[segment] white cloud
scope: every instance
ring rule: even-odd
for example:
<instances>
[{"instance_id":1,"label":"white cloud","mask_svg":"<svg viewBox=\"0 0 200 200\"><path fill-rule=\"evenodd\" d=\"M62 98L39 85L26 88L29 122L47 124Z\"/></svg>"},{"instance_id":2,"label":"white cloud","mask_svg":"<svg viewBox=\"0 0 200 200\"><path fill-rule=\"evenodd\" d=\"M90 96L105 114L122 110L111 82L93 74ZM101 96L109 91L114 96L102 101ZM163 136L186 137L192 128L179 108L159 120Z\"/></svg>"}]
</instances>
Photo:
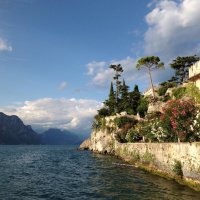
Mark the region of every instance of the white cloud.
<instances>
[{"instance_id":1,"label":"white cloud","mask_svg":"<svg viewBox=\"0 0 200 200\"><path fill-rule=\"evenodd\" d=\"M114 71L108 67L111 64L121 64L123 68L124 72L122 74L122 78L132 87L129 89L132 89L134 84L138 84L140 88L141 91L145 90L149 85L149 78L147 73L145 69L139 70L136 69L136 62L137 60L130 57L120 60L115 60L104 62L106 61L98 62L92 62L87 65L88 69L88 75L90 75L92 78L91 84L95 86L96 87L109 87L110 82L114 80L113 79ZM157 70L152 73L153 79L155 84L156 84L170 77L169 72L166 70ZM89 73L90 72L92 67L92 73Z\"/></svg>"},{"instance_id":2,"label":"white cloud","mask_svg":"<svg viewBox=\"0 0 200 200\"><path fill-rule=\"evenodd\" d=\"M11 46L6 42L8 41L3 40L5 39L0 38L0 51L12 51L12 46Z\"/></svg>"},{"instance_id":3,"label":"white cloud","mask_svg":"<svg viewBox=\"0 0 200 200\"><path fill-rule=\"evenodd\" d=\"M135 70L136 72L135 64L136 60L130 57L127 57L127 58L120 60L113 60L105 62L106 61L96 62L92 62L88 64L87 65L88 72L87 74L91 76L92 76L92 81L91 83L96 86L103 87L107 86L111 81L113 77L114 73L114 71L108 67L112 64L121 64L124 70L123 75L124 78L129 81L136 79L136 76L138 79L138 71L136 75Z\"/></svg>"},{"instance_id":4,"label":"white cloud","mask_svg":"<svg viewBox=\"0 0 200 200\"><path fill-rule=\"evenodd\" d=\"M66 89L68 85L64 80L63 82L61 82L58 88L58 89L62 91Z\"/></svg>"},{"instance_id":5,"label":"white cloud","mask_svg":"<svg viewBox=\"0 0 200 200\"><path fill-rule=\"evenodd\" d=\"M94 61L92 62L87 64L88 72L87 73L88 75L92 75L96 72L101 71L103 70L107 63L102 61L103 62L98 62Z\"/></svg>"},{"instance_id":6,"label":"white cloud","mask_svg":"<svg viewBox=\"0 0 200 200\"><path fill-rule=\"evenodd\" d=\"M199 10L200 6L200 0L153 0L147 5L151 10L146 16L146 21L148 25L148 28L144 36L144 43L139 47L144 46L144 53L138 55L145 55L143 56L153 55L160 56L161 60L166 63L166 69L153 72L153 77L154 83L158 83L165 80L169 79L173 75L173 71L167 67L169 62L177 56L180 56L196 54L200 54L200 28L199 24L200 20L200 14ZM138 84L144 88L149 86L149 79L144 71L137 71L135 67L136 59L128 57L121 60L116 60L96 62L92 62L87 65L88 69L88 73L92 78L91 82L94 86L103 87L108 86L113 76L114 72L110 69L109 70L109 65L114 63L118 64L122 64L124 71L122 75L124 79L132 84L132 82ZM134 46L134 54L138 48L137 43L135 48Z\"/></svg>"},{"instance_id":7,"label":"white cloud","mask_svg":"<svg viewBox=\"0 0 200 200\"><path fill-rule=\"evenodd\" d=\"M147 7L151 7L159 1L157 0L152 0L151 2L147 4Z\"/></svg>"},{"instance_id":8,"label":"white cloud","mask_svg":"<svg viewBox=\"0 0 200 200\"><path fill-rule=\"evenodd\" d=\"M34 127L38 127L46 129L49 128L54 127L62 129L75 130L77 129L86 130L90 128L92 120L97 111L102 105L101 103L95 100L85 99L63 99L42 98L44 99L39 99L32 101L25 101L22 105L10 106L5 108L1 108L0 110L5 113L9 115L17 115L23 120L25 124L29 124Z\"/></svg>"},{"instance_id":9,"label":"white cloud","mask_svg":"<svg viewBox=\"0 0 200 200\"><path fill-rule=\"evenodd\" d=\"M145 53L149 55L156 55L158 54L163 56L166 58L171 59L178 55L187 55L196 54L200 53L200 28L199 24L200 18L200 14L199 10L200 6L200 0L182 0L178 1L170 0L159 0L156 4L155 8L146 16L146 21L149 27L145 34L145 43L144 45Z\"/></svg>"}]
</instances>

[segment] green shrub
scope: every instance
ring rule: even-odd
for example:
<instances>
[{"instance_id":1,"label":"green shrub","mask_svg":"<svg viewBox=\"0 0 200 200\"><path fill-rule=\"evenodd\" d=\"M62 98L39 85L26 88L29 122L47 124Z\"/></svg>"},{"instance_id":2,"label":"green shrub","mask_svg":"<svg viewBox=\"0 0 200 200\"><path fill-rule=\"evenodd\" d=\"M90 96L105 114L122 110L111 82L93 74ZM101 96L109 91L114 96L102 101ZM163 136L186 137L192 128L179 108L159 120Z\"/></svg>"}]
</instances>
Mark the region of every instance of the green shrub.
<instances>
[{"instance_id":1,"label":"green shrub","mask_svg":"<svg viewBox=\"0 0 200 200\"><path fill-rule=\"evenodd\" d=\"M159 91L157 91L159 96L164 96L165 95L168 88L176 87L178 85L176 83L172 82L162 82L164 83L160 83L160 87L161 86L158 90Z\"/></svg>"},{"instance_id":2,"label":"green shrub","mask_svg":"<svg viewBox=\"0 0 200 200\"><path fill-rule=\"evenodd\" d=\"M189 83L186 87L186 95L194 100L195 102L200 104L200 92L199 88L196 87L193 83Z\"/></svg>"},{"instance_id":3,"label":"green shrub","mask_svg":"<svg viewBox=\"0 0 200 200\"><path fill-rule=\"evenodd\" d=\"M167 101L171 100L171 98L169 94L168 94L164 96L162 100L163 102L167 102Z\"/></svg>"},{"instance_id":4,"label":"green shrub","mask_svg":"<svg viewBox=\"0 0 200 200\"><path fill-rule=\"evenodd\" d=\"M166 91L167 91L168 87L164 86L164 87L159 88L157 92L158 92L158 95L161 96L165 95Z\"/></svg>"},{"instance_id":5,"label":"green shrub","mask_svg":"<svg viewBox=\"0 0 200 200\"><path fill-rule=\"evenodd\" d=\"M109 110L106 108L104 107L99 110L98 111L98 115L102 117L109 116Z\"/></svg>"},{"instance_id":6,"label":"green shrub","mask_svg":"<svg viewBox=\"0 0 200 200\"><path fill-rule=\"evenodd\" d=\"M176 87L177 85L177 83L173 82L164 82L160 83L161 86L169 88Z\"/></svg>"},{"instance_id":7,"label":"green shrub","mask_svg":"<svg viewBox=\"0 0 200 200\"><path fill-rule=\"evenodd\" d=\"M172 91L172 96L173 96L177 99L181 99L184 95L185 97L186 92L186 88L184 87L180 87L175 89Z\"/></svg>"},{"instance_id":8,"label":"green shrub","mask_svg":"<svg viewBox=\"0 0 200 200\"><path fill-rule=\"evenodd\" d=\"M182 165L180 161L176 160L174 160L174 165L172 171L178 176L183 177Z\"/></svg>"},{"instance_id":9,"label":"green shrub","mask_svg":"<svg viewBox=\"0 0 200 200\"><path fill-rule=\"evenodd\" d=\"M96 115L94 118L93 122L92 123L92 130L101 130L99 129L105 130L106 128L106 122L105 117L101 117L100 115Z\"/></svg>"},{"instance_id":10,"label":"green shrub","mask_svg":"<svg viewBox=\"0 0 200 200\"><path fill-rule=\"evenodd\" d=\"M99 115L95 115L94 119L92 123L92 130L99 130L101 126L101 117Z\"/></svg>"},{"instance_id":11,"label":"green shrub","mask_svg":"<svg viewBox=\"0 0 200 200\"><path fill-rule=\"evenodd\" d=\"M144 117L148 109L148 102L147 98L144 97L140 99L139 104L137 108L137 111L141 117Z\"/></svg>"},{"instance_id":12,"label":"green shrub","mask_svg":"<svg viewBox=\"0 0 200 200\"><path fill-rule=\"evenodd\" d=\"M124 116L122 117L118 117L114 119L114 123L118 126L117 127L121 128L125 126L127 124L131 124L129 125L134 126L137 122L137 120L136 119Z\"/></svg>"},{"instance_id":13,"label":"green shrub","mask_svg":"<svg viewBox=\"0 0 200 200\"><path fill-rule=\"evenodd\" d=\"M135 128L136 127L131 127L133 128L129 129L126 135L126 140L129 142L138 142L142 140L142 137L139 133Z\"/></svg>"},{"instance_id":14,"label":"green shrub","mask_svg":"<svg viewBox=\"0 0 200 200\"><path fill-rule=\"evenodd\" d=\"M126 138L127 133L128 131L133 125L129 123L126 123L120 131L119 131L115 134L115 138L116 138L118 142L123 143L124 143L128 142Z\"/></svg>"}]
</instances>

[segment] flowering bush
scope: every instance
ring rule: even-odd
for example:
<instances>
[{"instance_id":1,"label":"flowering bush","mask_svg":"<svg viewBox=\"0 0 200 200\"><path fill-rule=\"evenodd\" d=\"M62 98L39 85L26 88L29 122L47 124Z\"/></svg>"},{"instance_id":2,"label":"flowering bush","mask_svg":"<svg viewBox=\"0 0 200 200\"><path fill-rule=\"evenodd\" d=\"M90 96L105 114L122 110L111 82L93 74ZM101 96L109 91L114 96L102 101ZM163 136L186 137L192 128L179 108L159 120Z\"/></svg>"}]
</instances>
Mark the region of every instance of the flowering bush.
<instances>
[{"instance_id":1,"label":"flowering bush","mask_svg":"<svg viewBox=\"0 0 200 200\"><path fill-rule=\"evenodd\" d=\"M128 131L126 137L127 141L132 142L144 141L145 142L163 142L166 140L167 136L166 132L165 131L162 127L159 118L155 118L150 120L144 121L142 121L138 123Z\"/></svg>"},{"instance_id":2,"label":"flowering bush","mask_svg":"<svg viewBox=\"0 0 200 200\"><path fill-rule=\"evenodd\" d=\"M138 142L142 140L142 137L135 127L131 127L133 128L129 129L126 135L126 140L129 142Z\"/></svg>"},{"instance_id":3,"label":"flowering bush","mask_svg":"<svg viewBox=\"0 0 200 200\"><path fill-rule=\"evenodd\" d=\"M197 114L197 110L193 102L191 101L172 100L168 102L167 106L164 110L163 109L164 113L161 117L162 125L163 129L168 133L168 141L172 141L176 142L177 140L182 141L190 141L190 140L193 136L195 131L194 126L194 121Z\"/></svg>"},{"instance_id":4,"label":"flowering bush","mask_svg":"<svg viewBox=\"0 0 200 200\"><path fill-rule=\"evenodd\" d=\"M194 120L191 126L190 127L190 128L193 132L194 133L191 137L191 141L200 141L200 114L199 110L198 110Z\"/></svg>"}]
</instances>

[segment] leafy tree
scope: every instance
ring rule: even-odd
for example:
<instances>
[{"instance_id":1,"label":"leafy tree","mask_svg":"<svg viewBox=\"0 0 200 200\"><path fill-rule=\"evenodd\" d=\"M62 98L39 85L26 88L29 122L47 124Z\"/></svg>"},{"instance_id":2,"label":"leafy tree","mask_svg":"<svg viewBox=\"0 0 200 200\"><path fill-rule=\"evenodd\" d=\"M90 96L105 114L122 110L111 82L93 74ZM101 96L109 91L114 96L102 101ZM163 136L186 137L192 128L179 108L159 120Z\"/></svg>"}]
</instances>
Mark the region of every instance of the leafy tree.
<instances>
[{"instance_id":1,"label":"leafy tree","mask_svg":"<svg viewBox=\"0 0 200 200\"><path fill-rule=\"evenodd\" d=\"M141 58L137 61L136 68L139 70L144 67L147 69L149 75L151 87L152 89L153 99L155 99L155 93L153 85L152 77L151 72L152 70L162 68L164 67L164 63L162 62L160 62L160 58L156 56L148 56L150 57L145 57Z\"/></svg>"},{"instance_id":2,"label":"leafy tree","mask_svg":"<svg viewBox=\"0 0 200 200\"><path fill-rule=\"evenodd\" d=\"M189 76L189 67L193 65L195 63L200 60L200 57L199 57L196 55L192 56L188 56L182 57L178 56L175 60L174 59L170 65L175 71L175 76L177 80L178 83L182 83L182 82L187 80Z\"/></svg>"},{"instance_id":3,"label":"leafy tree","mask_svg":"<svg viewBox=\"0 0 200 200\"><path fill-rule=\"evenodd\" d=\"M119 76L120 78L122 71L123 73L123 69L121 65L122 64L116 64L118 65L113 64L109 66L111 67L110 68L114 70L115 72L115 74L113 78L116 82L116 103L118 103L120 89L121 81L119 80Z\"/></svg>"}]
</instances>

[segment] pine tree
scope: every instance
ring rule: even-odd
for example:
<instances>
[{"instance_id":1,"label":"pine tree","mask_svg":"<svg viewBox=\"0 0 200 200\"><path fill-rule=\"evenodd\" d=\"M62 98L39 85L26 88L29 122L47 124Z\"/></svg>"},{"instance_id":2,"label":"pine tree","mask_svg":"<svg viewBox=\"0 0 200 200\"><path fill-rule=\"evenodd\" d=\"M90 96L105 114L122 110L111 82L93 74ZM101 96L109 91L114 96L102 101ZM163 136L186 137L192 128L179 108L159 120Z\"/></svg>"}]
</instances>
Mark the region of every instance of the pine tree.
<instances>
[{"instance_id":1,"label":"pine tree","mask_svg":"<svg viewBox=\"0 0 200 200\"><path fill-rule=\"evenodd\" d=\"M115 71L115 74L113 78L115 80L116 84L116 91L115 95L116 99L116 103L118 103L119 95L120 91L121 81L119 79L121 75L122 71L123 73L123 69L121 65L122 64L114 65L116 64L111 64L113 65L109 65L111 66L109 67Z\"/></svg>"},{"instance_id":2,"label":"pine tree","mask_svg":"<svg viewBox=\"0 0 200 200\"><path fill-rule=\"evenodd\" d=\"M151 71L155 69L159 69L164 68L164 63L160 62L160 58L156 56L150 56L141 58L137 61L136 67L139 71L142 68L146 68L149 75L151 88L152 90L153 99L155 100L155 94L152 78Z\"/></svg>"},{"instance_id":3,"label":"pine tree","mask_svg":"<svg viewBox=\"0 0 200 200\"><path fill-rule=\"evenodd\" d=\"M188 56L182 57L178 56L175 60L174 59L170 65L175 71L175 81L180 84L185 81L187 81L187 80L189 76L189 67L193 65L195 63L200 60L200 57L199 57L196 55L192 56Z\"/></svg>"}]
</instances>

